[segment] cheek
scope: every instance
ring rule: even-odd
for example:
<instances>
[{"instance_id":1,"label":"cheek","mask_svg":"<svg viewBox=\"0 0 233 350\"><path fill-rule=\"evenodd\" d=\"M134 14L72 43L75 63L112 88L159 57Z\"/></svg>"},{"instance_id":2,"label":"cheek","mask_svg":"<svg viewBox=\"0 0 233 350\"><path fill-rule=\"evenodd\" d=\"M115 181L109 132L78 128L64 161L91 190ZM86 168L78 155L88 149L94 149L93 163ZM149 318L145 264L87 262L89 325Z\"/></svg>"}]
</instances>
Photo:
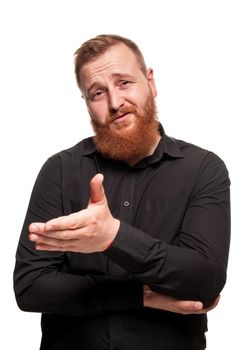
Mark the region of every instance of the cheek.
<instances>
[{"instance_id":1,"label":"cheek","mask_svg":"<svg viewBox=\"0 0 233 350\"><path fill-rule=\"evenodd\" d=\"M138 110L138 111L142 111L140 110L144 109L146 99L146 95L145 97L144 94L140 93L142 94L136 94L130 98L129 97L128 101L130 104L135 106Z\"/></svg>"},{"instance_id":2,"label":"cheek","mask_svg":"<svg viewBox=\"0 0 233 350\"><path fill-rule=\"evenodd\" d=\"M108 110L104 104L97 104L94 106L89 106L88 109L89 114L91 118L92 119L99 124L101 124L103 125L108 117Z\"/></svg>"},{"instance_id":3,"label":"cheek","mask_svg":"<svg viewBox=\"0 0 233 350\"><path fill-rule=\"evenodd\" d=\"M143 85L139 87L141 88L136 88L129 91L128 92L126 99L127 100L132 104L133 104L139 107L144 106L146 100L149 93L149 88L147 85Z\"/></svg>"}]
</instances>

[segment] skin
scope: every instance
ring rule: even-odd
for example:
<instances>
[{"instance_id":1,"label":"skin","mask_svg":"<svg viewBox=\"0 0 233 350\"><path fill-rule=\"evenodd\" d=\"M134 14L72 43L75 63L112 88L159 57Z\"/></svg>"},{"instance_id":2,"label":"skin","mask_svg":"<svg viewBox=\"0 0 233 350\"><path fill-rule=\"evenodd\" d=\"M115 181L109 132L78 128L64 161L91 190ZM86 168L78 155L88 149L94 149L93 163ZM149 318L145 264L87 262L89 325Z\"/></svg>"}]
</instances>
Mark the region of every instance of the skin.
<instances>
[{"instance_id":1,"label":"skin","mask_svg":"<svg viewBox=\"0 0 233 350\"><path fill-rule=\"evenodd\" d=\"M143 106L145 103L148 92L150 88L155 98L157 93L153 76L153 70L148 68L147 76L145 76L139 67L138 61L132 51L124 45L120 44L109 48L105 53L95 60L88 63L83 66L80 73L81 85L81 90L87 104L87 107L91 117L100 124L104 124L108 118L111 111L116 111L126 105ZM112 125L113 129L119 123L123 121L120 117L119 120L113 120ZM131 127L133 126L134 116L131 115L126 117L131 119Z\"/></svg>"},{"instance_id":2,"label":"skin","mask_svg":"<svg viewBox=\"0 0 233 350\"><path fill-rule=\"evenodd\" d=\"M92 120L99 125L103 125L110 120L110 129L119 129L122 133L126 133L135 126L135 120L136 116L132 113L124 113L121 109L127 109L131 107L135 107L142 110L148 97L149 90L154 98L157 96L157 92L153 75L153 71L150 67L145 75L139 67L138 60L129 48L121 44L112 47L100 57L93 61L84 65L80 71L81 87L82 95L85 100L89 114ZM133 165L143 158L152 154L157 146L161 136L158 136L153 145L147 151L144 155L139 157L135 156L128 160L128 164Z\"/></svg>"},{"instance_id":3,"label":"skin","mask_svg":"<svg viewBox=\"0 0 233 350\"><path fill-rule=\"evenodd\" d=\"M157 94L152 69L148 69L146 77L142 72L135 56L126 46L120 44L109 49L102 55L95 60L83 66L80 73L82 94L86 102L89 113L93 120L102 125L111 118L111 128L120 128L124 132L134 127L135 117L133 113L126 114L116 113L121 108L133 105L139 108L144 105L148 92L152 91L154 98ZM53 219L45 223L32 223L29 227L29 239L34 243L37 250L89 253L96 252L102 252L108 248L116 236L121 222L114 218L110 211L104 191L102 174L98 174L90 181L90 199L86 209L69 215ZM206 309L200 301L183 301L151 291L148 286L144 286L144 306L184 314L194 313L196 314L208 312L217 305L219 297L210 308ZM152 154L157 146L159 139L156 139L154 144L144 157ZM141 159L130 159L130 166Z\"/></svg>"}]
</instances>

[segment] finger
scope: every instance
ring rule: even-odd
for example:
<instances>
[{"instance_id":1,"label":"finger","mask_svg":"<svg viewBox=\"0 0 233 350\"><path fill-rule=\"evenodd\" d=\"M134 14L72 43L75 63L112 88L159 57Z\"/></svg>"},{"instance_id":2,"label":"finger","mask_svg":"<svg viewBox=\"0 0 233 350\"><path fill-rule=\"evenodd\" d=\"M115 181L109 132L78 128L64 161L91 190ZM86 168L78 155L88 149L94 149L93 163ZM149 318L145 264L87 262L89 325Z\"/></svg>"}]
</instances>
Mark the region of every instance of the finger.
<instances>
[{"instance_id":1,"label":"finger","mask_svg":"<svg viewBox=\"0 0 233 350\"><path fill-rule=\"evenodd\" d=\"M56 247L57 248L62 247L66 250L68 246L77 244L79 240L77 238L68 240L65 240L47 237L41 235L31 234L30 233L29 237L32 242L35 242L36 246L39 245L43 245Z\"/></svg>"},{"instance_id":2,"label":"finger","mask_svg":"<svg viewBox=\"0 0 233 350\"><path fill-rule=\"evenodd\" d=\"M66 247L62 246L56 246L48 245L40 243L41 244L36 244L35 248L39 251L48 251L65 252L77 252L77 250L76 246L70 246Z\"/></svg>"},{"instance_id":3,"label":"finger","mask_svg":"<svg viewBox=\"0 0 233 350\"><path fill-rule=\"evenodd\" d=\"M105 200L105 195L103 186L103 182L104 178L102 174L96 174L92 179L90 183L90 193L91 191L90 202L92 203L101 202Z\"/></svg>"},{"instance_id":4,"label":"finger","mask_svg":"<svg viewBox=\"0 0 233 350\"><path fill-rule=\"evenodd\" d=\"M50 231L46 231L42 234L40 234L30 233L29 236L30 240L35 242L36 241L46 242L46 240L53 239L59 241L69 241L74 240L87 239L92 237L95 235L89 227L83 227L73 230L64 230Z\"/></svg>"},{"instance_id":5,"label":"finger","mask_svg":"<svg viewBox=\"0 0 233 350\"><path fill-rule=\"evenodd\" d=\"M35 223L31 223L28 228L29 232L34 233L43 233L45 228L45 223L33 222Z\"/></svg>"},{"instance_id":6,"label":"finger","mask_svg":"<svg viewBox=\"0 0 233 350\"><path fill-rule=\"evenodd\" d=\"M203 309L203 303L199 301L178 301L174 302L177 304L176 306L185 312L197 312Z\"/></svg>"},{"instance_id":7,"label":"finger","mask_svg":"<svg viewBox=\"0 0 233 350\"><path fill-rule=\"evenodd\" d=\"M69 243L70 244L60 245L55 244L55 245L43 243L41 242L35 244L35 249L39 251L48 251L67 252L91 252L86 245L84 247L82 243L78 244L77 243L75 240L73 244L70 240Z\"/></svg>"},{"instance_id":8,"label":"finger","mask_svg":"<svg viewBox=\"0 0 233 350\"><path fill-rule=\"evenodd\" d=\"M46 245L48 244L39 243L35 245L35 249L39 251L48 251L65 252L71 252L90 253L94 252L92 247L91 245L89 246L85 244L86 245L79 244L81 245L77 245L77 241L75 244L71 244L66 246L59 245L61 246Z\"/></svg>"},{"instance_id":9,"label":"finger","mask_svg":"<svg viewBox=\"0 0 233 350\"><path fill-rule=\"evenodd\" d=\"M51 231L66 230L72 230L77 228L82 227L85 225L86 217L87 219L87 214L86 210L82 210L80 211L66 216L62 216L51 220L45 223L45 231L47 232Z\"/></svg>"},{"instance_id":10,"label":"finger","mask_svg":"<svg viewBox=\"0 0 233 350\"><path fill-rule=\"evenodd\" d=\"M35 242L39 239L39 235L37 235L33 233L29 233L29 240L33 242Z\"/></svg>"}]
</instances>

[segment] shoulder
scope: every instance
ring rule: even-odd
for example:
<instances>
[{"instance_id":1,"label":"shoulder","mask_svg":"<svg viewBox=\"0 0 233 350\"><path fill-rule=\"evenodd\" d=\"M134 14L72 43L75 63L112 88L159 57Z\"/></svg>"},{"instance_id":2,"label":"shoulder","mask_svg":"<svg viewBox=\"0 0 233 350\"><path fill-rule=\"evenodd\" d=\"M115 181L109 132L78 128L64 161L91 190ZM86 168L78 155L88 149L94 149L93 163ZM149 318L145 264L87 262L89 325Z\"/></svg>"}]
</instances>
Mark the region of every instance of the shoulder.
<instances>
[{"instance_id":1,"label":"shoulder","mask_svg":"<svg viewBox=\"0 0 233 350\"><path fill-rule=\"evenodd\" d=\"M225 164L223 160L215 153L211 151L186 141L173 138L171 138L177 145L180 150L183 154L184 158L186 158L186 161L197 161L201 163L205 163L216 164L220 165L225 166Z\"/></svg>"},{"instance_id":2,"label":"shoulder","mask_svg":"<svg viewBox=\"0 0 233 350\"><path fill-rule=\"evenodd\" d=\"M182 140L173 139L183 154L184 155L183 160L187 167L196 168L197 172L196 174L198 178L202 178L209 179L209 181L214 180L222 181L224 179L229 182L229 176L227 168L225 163L216 153L193 144Z\"/></svg>"},{"instance_id":3,"label":"shoulder","mask_svg":"<svg viewBox=\"0 0 233 350\"><path fill-rule=\"evenodd\" d=\"M184 155L185 156L193 155L194 156L201 157L205 157L212 151L210 151L199 146L188 142L183 140L172 138Z\"/></svg>"},{"instance_id":4,"label":"shoulder","mask_svg":"<svg viewBox=\"0 0 233 350\"><path fill-rule=\"evenodd\" d=\"M87 159L86 155L89 155L95 152L95 146L92 137L84 139L71 147L58 152L50 156L44 163L40 171L40 175L57 174L67 170L72 171L72 166L79 167L83 159Z\"/></svg>"},{"instance_id":5,"label":"shoulder","mask_svg":"<svg viewBox=\"0 0 233 350\"><path fill-rule=\"evenodd\" d=\"M85 155L87 155L92 153L95 151L95 147L92 136L84 139L73 146L69 148L63 150L51 156L49 159L59 159L63 161L67 159L71 159L75 158L77 159Z\"/></svg>"}]
</instances>

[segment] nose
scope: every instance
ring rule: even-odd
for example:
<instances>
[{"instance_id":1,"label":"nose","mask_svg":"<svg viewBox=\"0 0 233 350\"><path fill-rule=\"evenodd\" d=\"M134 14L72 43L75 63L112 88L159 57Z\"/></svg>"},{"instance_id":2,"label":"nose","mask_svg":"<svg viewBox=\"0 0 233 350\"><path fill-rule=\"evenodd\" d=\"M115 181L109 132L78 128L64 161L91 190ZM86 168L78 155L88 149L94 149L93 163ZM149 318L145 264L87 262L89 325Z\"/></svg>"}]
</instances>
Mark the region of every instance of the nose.
<instances>
[{"instance_id":1,"label":"nose","mask_svg":"<svg viewBox=\"0 0 233 350\"><path fill-rule=\"evenodd\" d=\"M116 89L114 89L108 92L108 98L109 110L111 111L115 111L119 110L119 108L123 106L125 101L123 96L121 92Z\"/></svg>"}]
</instances>

